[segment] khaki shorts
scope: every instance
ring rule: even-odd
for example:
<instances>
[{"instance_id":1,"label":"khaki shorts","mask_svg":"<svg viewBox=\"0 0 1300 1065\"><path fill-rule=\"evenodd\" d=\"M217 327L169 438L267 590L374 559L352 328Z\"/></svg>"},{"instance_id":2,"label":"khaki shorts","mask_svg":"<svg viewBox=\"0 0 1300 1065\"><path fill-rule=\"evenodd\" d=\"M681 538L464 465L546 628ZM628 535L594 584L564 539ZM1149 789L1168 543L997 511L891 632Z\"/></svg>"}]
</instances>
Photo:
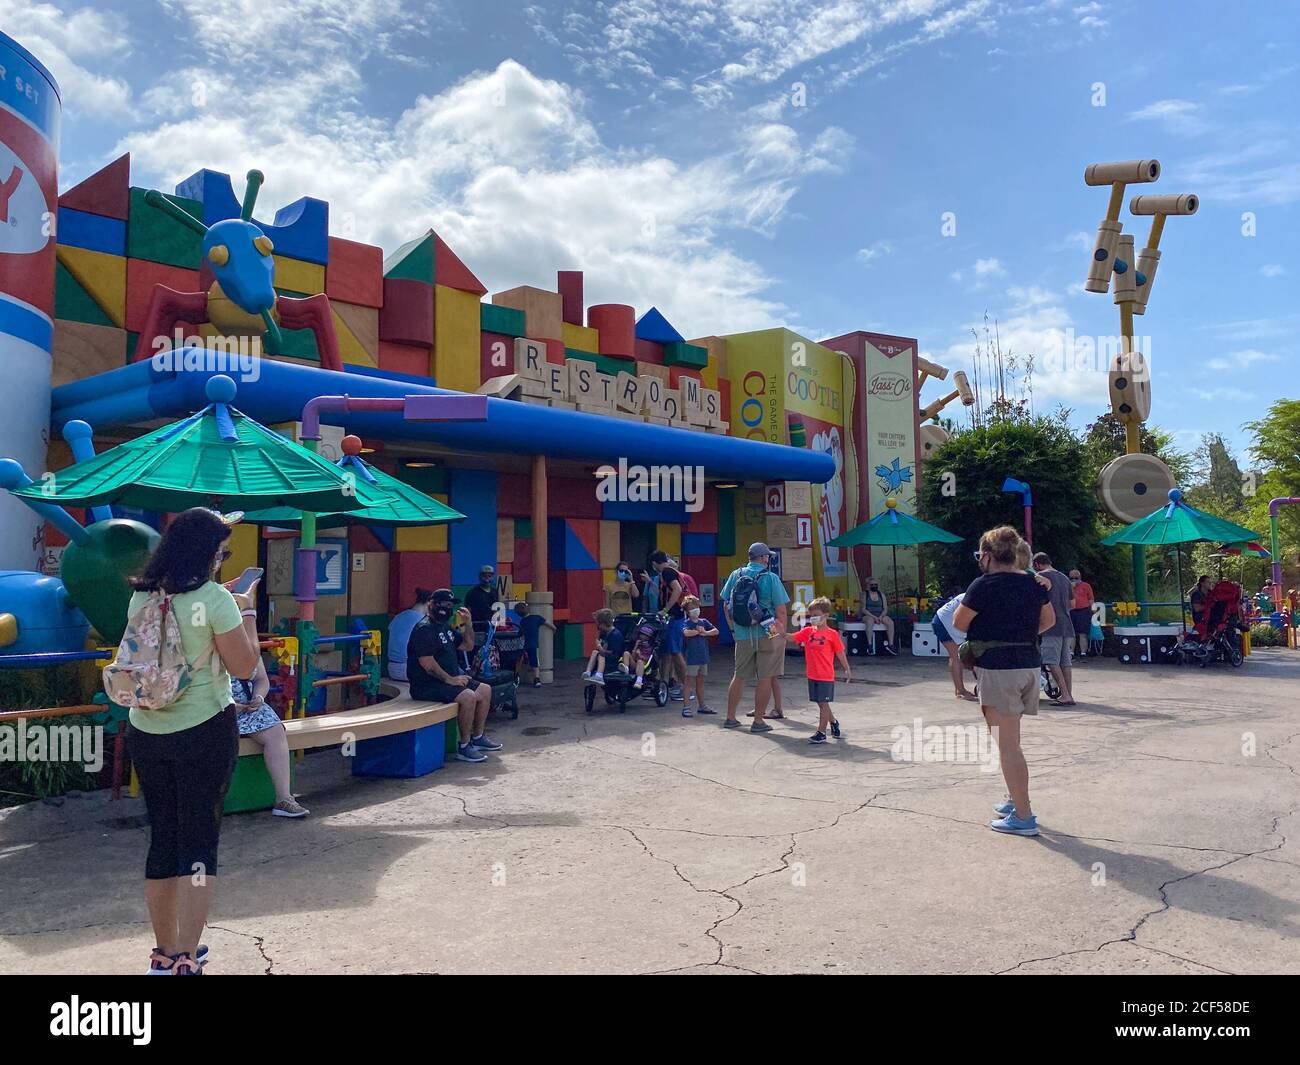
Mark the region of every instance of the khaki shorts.
<instances>
[{"instance_id":1,"label":"khaki shorts","mask_svg":"<svg viewBox=\"0 0 1300 1065\"><path fill-rule=\"evenodd\" d=\"M708 672L708 663L687 663L685 669L685 674L686 678L692 678L698 676L707 676Z\"/></svg>"},{"instance_id":2,"label":"khaki shorts","mask_svg":"<svg viewBox=\"0 0 1300 1065\"><path fill-rule=\"evenodd\" d=\"M763 679L781 676L784 672L785 648L785 637L768 638L764 636L756 639L738 639L735 644L735 675L747 679Z\"/></svg>"},{"instance_id":3,"label":"khaki shorts","mask_svg":"<svg viewBox=\"0 0 1300 1065\"><path fill-rule=\"evenodd\" d=\"M1019 715L1037 715L1040 686L1040 668L988 669L976 666L975 671L978 683L978 694L980 704L1003 713Z\"/></svg>"}]
</instances>

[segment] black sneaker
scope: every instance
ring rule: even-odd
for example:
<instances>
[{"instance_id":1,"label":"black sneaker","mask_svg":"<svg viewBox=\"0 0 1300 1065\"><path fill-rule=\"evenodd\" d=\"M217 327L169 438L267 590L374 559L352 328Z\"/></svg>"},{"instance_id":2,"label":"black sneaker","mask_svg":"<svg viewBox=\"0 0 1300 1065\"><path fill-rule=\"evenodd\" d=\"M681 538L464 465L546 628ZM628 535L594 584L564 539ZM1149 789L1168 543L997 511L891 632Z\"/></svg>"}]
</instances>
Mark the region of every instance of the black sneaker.
<instances>
[{"instance_id":1,"label":"black sneaker","mask_svg":"<svg viewBox=\"0 0 1300 1065\"><path fill-rule=\"evenodd\" d=\"M897 656L898 652L891 644L887 643L883 645L886 653L892 656Z\"/></svg>"},{"instance_id":2,"label":"black sneaker","mask_svg":"<svg viewBox=\"0 0 1300 1065\"><path fill-rule=\"evenodd\" d=\"M809 744L823 744L827 742L827 738L824 732L818 731L809 739Z\"/></svg>"},{"instance_id":3,"label":"black sneaker","mask_svg":"<svg viewBox=\"0 0 1300 1065\"><path fill-rule=\"evenodd\" d=\"M840 724L837 720L833 720L831 724L831 733L834 738L841 738L841 733Z\"/></svg>"}]
</instances>

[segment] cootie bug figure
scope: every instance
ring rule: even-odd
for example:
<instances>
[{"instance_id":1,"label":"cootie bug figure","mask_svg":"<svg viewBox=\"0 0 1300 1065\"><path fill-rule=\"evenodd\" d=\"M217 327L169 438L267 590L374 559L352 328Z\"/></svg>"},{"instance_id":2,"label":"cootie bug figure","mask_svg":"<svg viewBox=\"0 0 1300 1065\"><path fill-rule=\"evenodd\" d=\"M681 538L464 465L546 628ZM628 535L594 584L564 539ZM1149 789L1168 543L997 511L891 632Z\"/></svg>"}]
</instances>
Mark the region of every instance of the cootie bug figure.
<instances>
[{"instance_id":1,"label":"cootie bug figure","mask_svg":"<svg viewBox=\"0 0 1300 1065\"><path fill-rule=\"evenodd\" d=\"M154 190L146 194L146 202L203 235L201 276L214 279L206 292L181 292L159 284L153 290L144 327L141 331L133 359L138 362L155 354L154 338L171 335L178 322L200 325L207 322L225 336L260 338L268 354L279 354L283 347L282 329L309 329L314 337L322 369L343 370L328 297L323 293L300 298L278 295L274 289L273 243L251 219L264 174L250 170L240 218L222 220L209 227Z\"/></svg>"}]
</instances>

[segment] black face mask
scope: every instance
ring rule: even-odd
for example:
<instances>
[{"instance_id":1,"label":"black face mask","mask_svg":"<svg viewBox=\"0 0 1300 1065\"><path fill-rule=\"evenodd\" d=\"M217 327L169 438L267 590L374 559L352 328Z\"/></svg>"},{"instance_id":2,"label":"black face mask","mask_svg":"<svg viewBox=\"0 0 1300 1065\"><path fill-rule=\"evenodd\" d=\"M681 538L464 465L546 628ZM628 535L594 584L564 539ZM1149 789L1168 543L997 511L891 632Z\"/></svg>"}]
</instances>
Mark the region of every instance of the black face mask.
<instances>
[{"instance_id":1,"label":"black face mask","mask_svg":"<svg viewBox=\"0 0 1300 1065\"><path fill-rule=\"evenodd\" d=\"M451 617L452 613L452 606L444 604L435 606L432 611L432 615L436 620L445 621Z\"/></svg>"}]
</instances>

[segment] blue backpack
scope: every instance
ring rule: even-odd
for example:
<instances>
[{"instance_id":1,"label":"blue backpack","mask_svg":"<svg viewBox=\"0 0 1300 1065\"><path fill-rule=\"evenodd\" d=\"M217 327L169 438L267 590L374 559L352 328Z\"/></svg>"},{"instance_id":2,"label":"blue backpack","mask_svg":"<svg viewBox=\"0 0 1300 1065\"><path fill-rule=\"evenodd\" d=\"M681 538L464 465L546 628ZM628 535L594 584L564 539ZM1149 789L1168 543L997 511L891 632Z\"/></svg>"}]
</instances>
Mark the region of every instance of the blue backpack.
<instances>
[{"instance_id":1,"label":"blue backpack","mask_svg":"<svg viewBox=\"0 0 1300 1065\"><path fill-rule=\"evenodd\" d=\"M748 573L740 572L733 585L730 598L731 614L734 625L749 627L758 626L774 616L759 600L759 579Z\"/></svg>"}]
</instances>

